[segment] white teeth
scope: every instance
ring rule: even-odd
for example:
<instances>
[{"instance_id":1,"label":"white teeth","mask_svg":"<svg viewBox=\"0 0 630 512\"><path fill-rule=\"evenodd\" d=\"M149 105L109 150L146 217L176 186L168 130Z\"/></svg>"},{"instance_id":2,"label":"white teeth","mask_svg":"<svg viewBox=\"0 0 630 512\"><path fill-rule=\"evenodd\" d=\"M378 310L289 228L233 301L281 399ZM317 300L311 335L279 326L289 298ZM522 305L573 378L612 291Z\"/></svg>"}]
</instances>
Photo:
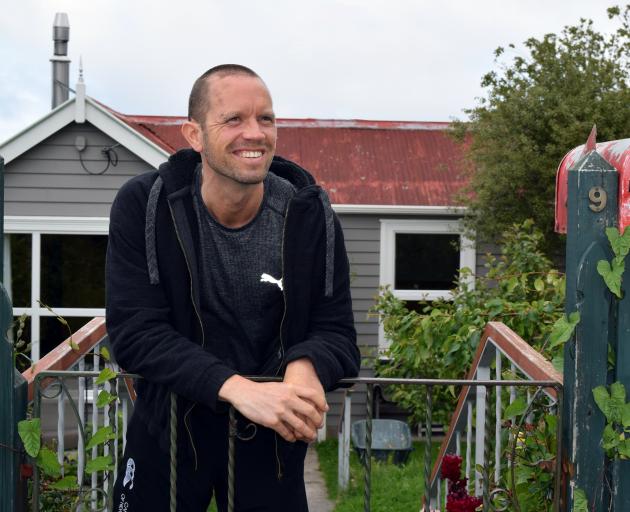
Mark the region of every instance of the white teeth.
<instances>
[{"instance_id":1,"label":"white teeth","mask_svg":"<svg viewBox=\"0 0 630 512\"><path fill-rule=\"evenodd\" d=\"M240 156L247 158L256 158L262 156L262 152L260 151L242 151L241 153L240 151Z\"/></svg>"}]
</instances>

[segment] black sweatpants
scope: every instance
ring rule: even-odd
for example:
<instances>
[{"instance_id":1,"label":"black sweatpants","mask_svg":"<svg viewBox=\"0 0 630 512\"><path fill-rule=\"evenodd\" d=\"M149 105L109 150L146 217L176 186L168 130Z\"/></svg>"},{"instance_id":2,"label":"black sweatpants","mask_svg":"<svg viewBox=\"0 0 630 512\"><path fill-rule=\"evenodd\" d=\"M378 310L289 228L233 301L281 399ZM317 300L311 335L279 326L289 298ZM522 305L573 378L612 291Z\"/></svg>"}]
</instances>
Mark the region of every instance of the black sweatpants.
<instances>
[{"instance_id":1,"label":"black sweatpants","mask_svg":"<svg viewBox=\"0 0 630 512\"><path fill-rule=\"evenodd\" d=\"M304 461L307 445L302 442L288 443L269 429L257 425L254 437L249 440L236 439L235 476L235 512L308 512L304 482ZM177 467L177 512L205 512L214 494L220 512L225 512L227 506L228 415L212 415L211 419L193 421L190 427L197 456L196 469L194 453L182 421L179 429ZM168 512L170 499L170 456L161 449L142 421L132 416L127 432L127 442L123 459L119 465L119 473L114 488L113 512ZM247 428L248 422L240 416L237 429L243 438L252 434L253 428Z\"/></svg>"}]
</instances>

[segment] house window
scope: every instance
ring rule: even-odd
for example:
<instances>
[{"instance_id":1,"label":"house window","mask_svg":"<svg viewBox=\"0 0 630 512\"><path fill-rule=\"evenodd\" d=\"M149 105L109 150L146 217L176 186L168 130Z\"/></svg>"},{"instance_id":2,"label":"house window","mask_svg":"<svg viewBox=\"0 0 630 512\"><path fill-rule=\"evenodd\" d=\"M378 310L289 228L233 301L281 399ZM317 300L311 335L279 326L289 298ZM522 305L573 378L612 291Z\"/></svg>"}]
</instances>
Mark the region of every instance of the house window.
<instances>
[{"instance_id":1,"label":"house window","mask_svg":"<svg viewBox=\"0 0 630 512\"><path fill-rule=\"evenodd\" d=\"M5 221L5 256L3 282L12 300L14 319L26 314L25 331L22 338L31 342L31 359L36 361L68 337L68 328L55 317L56 313L65 319L73 333L95 316L105 316L105 296L104 273L108 219L39 218L7 217Z\"/></svg>"},{"instance_id":2,"label":"house window","mask_svg":"<svg viewBox=\"0 0 630 512\"><path fill-rule=\"evenodd\" d=\"M458 276L459 269L467 267L474 271L476 262L474 242L464 236L460 222L456 220L405 220L381 219L380 254L380 286L389 286L393 294L400 299L414 303L439 299L449 299L454 283ZM379 336L379 346L384 349L389 345L381 330Z\"/></svg>"}]
</instances>

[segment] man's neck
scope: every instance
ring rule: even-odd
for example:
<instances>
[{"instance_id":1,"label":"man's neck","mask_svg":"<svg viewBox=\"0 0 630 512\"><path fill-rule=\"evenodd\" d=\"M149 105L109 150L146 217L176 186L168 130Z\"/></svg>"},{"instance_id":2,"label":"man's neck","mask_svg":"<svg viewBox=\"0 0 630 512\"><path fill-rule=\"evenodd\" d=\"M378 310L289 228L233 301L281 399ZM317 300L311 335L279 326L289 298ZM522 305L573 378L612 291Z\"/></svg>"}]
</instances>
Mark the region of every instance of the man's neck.
<instances>
[{"instance_id":1,"label":"man's neck","mask_svg":"<svg viewBox=\"0 0 630 512\"><path fill-rule=\"evenodd\" d=\"M255 217L259 210L264 196L264 182L253 184L242 184L217 173L203 165L201 180L201 193L204 204L208 210L219 223L226 227L234 229L246 225Z\"/></svg>"}]
</instances>

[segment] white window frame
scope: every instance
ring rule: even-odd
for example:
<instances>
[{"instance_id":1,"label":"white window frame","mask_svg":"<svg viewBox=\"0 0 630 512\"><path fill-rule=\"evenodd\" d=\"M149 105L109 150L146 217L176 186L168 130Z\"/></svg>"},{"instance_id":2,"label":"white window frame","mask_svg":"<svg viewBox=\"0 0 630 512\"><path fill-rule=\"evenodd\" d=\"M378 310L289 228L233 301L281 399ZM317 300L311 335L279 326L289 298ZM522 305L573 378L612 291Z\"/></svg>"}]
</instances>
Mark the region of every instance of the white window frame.
<instances>
[{"instance_id":1,"label":"white window frame","mask_svg":"<svg viewBox=\"0 0 630 512\"><path fill-rule=\"evenodd\" d=\"M469 268L474 273L476 265L476 247L475 242L466 236L461 221L454 219L380 219L381 226L380 233L380 260L379 283L380 287L389 286L394 296L402 300L424 300L451 299L452 295L451 290L399 290L394 288L396 249L395 238L397 233L422 234L456 234L460 236L460 253L459 268ZM379 350L384 350L388 348L391 342L385 336L382 326L379 322ZM470 285L474 287L474 276L470 276Z\"/></svg>"},{"instance_id":2,"label":"white window frame","mask_svg":"<svg viewBox=\"0 0 630 512\"><path fill-rule=\"evenodd\" d=\"M31 358L34 362L40 360L40 318L56 316L50 311L40 306L37 300L41 295L41 235L57 234L62 235L107 235L109 228L109 218L101 217L68 217L34 216L25 217L19 216L5 216L4 221L5 240L3 281L6 285L7 291L12 292L9 285L11 281L10 238L6 235L15 234L31 234L31 302L29 307L13 307L13 316L19 316L26 313L31 319ZM105 308L69 308L57 307L52 303L55 313L63 317L82 317L91 318L105 315Z\"/></svg>"}]
</instances>

